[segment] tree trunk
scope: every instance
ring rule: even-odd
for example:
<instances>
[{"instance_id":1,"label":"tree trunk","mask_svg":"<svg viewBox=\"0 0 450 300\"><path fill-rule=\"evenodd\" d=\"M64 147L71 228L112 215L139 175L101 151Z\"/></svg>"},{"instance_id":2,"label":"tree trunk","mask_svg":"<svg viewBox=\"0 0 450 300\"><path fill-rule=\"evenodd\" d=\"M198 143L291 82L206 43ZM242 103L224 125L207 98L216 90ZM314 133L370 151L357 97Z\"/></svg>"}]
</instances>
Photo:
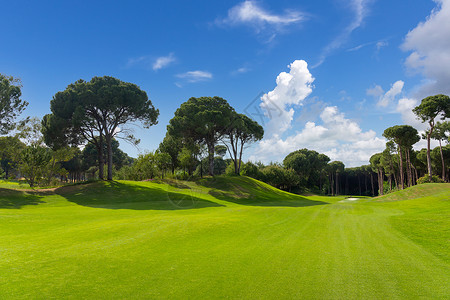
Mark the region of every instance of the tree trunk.
<instances>
[{"instance_id":1,"label":"tree trunk","mask_svg":"<svg viewBox=\"0 0 450 300\"><path fill-rule=\"evenodd\" d=\"M412 173L410 159L410 150L408 149L405 150L407 166L408 183L408 187L411 187L412 185Z\"/></svg>"},{"instance_id":2,"label":"tree trunk","mask_svg":"<svg viewBox=\"0 0 450 300\"><path fill-rule=\"evenodd\" d=\"M400 177L401 185L401 189L404 189L404 181L403 164L403 157L402 152L401 145L398 145L399 149L398 154L399 152L400 158L400 162L399 160L400 166Z\"/></svg>"},{"instance_id":3,"label":"tree trunk","mask_svg":"<svg viewBox=\"0 0 450 300\"><path fill-rule=\"evenodd\" d=\"M370 175L371 181L372 195L373 196L375 196L374 191L374 185L373 178L373 174L371 171Z\"/></svg>"},{"instance_id":4,"label":"tree trunk","mask_svg":"<svg viewBox=\"0 0 450 300\"><path fill-rule=\"evenodd\" d=\"M379 183L378 181L379 189L379 195L383 195L384 194L383 187L383 181L384 183L383 176L383 169L381 168L379 168L378 171L379 174L378 175L379 180L378 178Z\"/></svg>"},{"instance_id":5,"label":"tree trunk","mask_svg":"<svg viewBox=\"0 0 450 300\"><path fill-rule=\"evenodd\" d=\"M430 126L430 130L427 135L427 161L429 180L431 183L432 179L432 172L431 157L430 150L431 144L430 146L431 141L431 137L434 127L434 122L432 121L429 122Z\"/></svg>"},{"instance_id":6,"label":"tree trunk","mask_svg":"<svg viewBox=\"0 0 450 300\"><path fill-rule=\"evenodd\" d=\"M241 140L240 151L239 155L238 170L237 175L240 175L240 172L242 157L244 144Z\"/></svg>"},{"instance_id":7,"label":"tree trunk","mask_svg":"<svg viewBox=\"0 0 450 300\"><path fill-rule=\"evenodd\" d=\"M442 166L442 180L445 181L445 166L443 153L442 150L441 141L439 138L439 143L440 151Z\"/></svg>"},{"instance_id":8,"label":"tree trunk","mask_svg":"<svg viewBox=\"0 0 450 300\"><path fill-rule=\"evenodd\" d=\"M99 179L102 180L104 179L104 164L103 145L103 138L102 134L100 134L98 143L96 143L98 155L99 171Z\"/></svg>"},{"instance_id":9,"label":"tree trunk","mask_svg":"<svg viewBox=\"0 0 450 300\"><path fill-rule=\"evenodd\" d=\"M334 186L333 173L331 173L330 176L330 181L331 193L333 197L335 194L334 190Z\"/></svg>"},{"instance_id":10,"label":"tree trunk","mask_svg":"<svg viewBox=\"0 0 450 300\"><path fill-rule=\"evenodd\" d=\"M107 136L106 134L107 150L107 163L108 167L107 174L107 180L110 181L112 180L112 172L113 164L112 145L112 138L110 134L108 134Z\"/></svg>"},{"instance_id":11,"label":"tree trunk","mask_svg":"<svg viewBox=\"0 0 450 300\"><path fill-rule=\"evenodd\" d=\"M339 180L338 173L337 171L335 176L336 180L336 195L339 195L339 184L338 186Z\"/></svg>"},{"instance_id":12,"label":"tree trunk","mask_svg":"<svg viewBox=\"0 0 450 300\"><path fill-rule=\"evenodd\" d=\"M209 169L209 175L214 176L214 143L209 143L208 146L208 151Z\"/></svg>"}]
</instances>

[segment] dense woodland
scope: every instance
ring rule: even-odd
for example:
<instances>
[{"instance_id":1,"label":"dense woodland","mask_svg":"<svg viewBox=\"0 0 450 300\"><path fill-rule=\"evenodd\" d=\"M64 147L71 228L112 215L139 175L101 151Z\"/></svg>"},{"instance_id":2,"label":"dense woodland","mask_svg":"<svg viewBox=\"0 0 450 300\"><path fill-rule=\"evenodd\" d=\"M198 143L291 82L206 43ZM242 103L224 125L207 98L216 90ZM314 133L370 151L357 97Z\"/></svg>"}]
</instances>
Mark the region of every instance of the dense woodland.
<instances>
[{"instance_id":1,"label":"dense woodland","mask_svg":"<svg viewBox=\"0 0 450 300\"><path fill-rule=\"evenodd\" d=\"M64 90L56 93L50 103L51 113L41 119L29 118L18 121L18 117L25 109L28 103L21 99L21 84L19 80L0 74L0 177L10 180L25 180L32 186L53 186L80 181L124 179L129 180L149 180L171 178L194 180L200 177L221 175L236 176L245 175L261 180L281 189L298 193L310 192L333 195L378 195L425 182L449 182L450 166L450 124L447 120L450 116L450 98L444 94L427 97L413 110L417 117L428 125L428 130L421 137L416 129L408 125L400 125L387 128L382 135L388 140L385 150L372 156L368 165L348 169L341 161L332 161L325 155L312 150L300 149L287 155L282 162L265 165L260 162L242 162L242 156L247 147L263 138L265 130L257 122L235 111L225 99L218 97L191 98L182 104L175 112L167 127L166 135L155 151L142 154L133 159L119 149L119 140L138 145L139 141L133 135L129 124L141 124L145 129L156 124L159 113L147 96L138 86L110 77L95 77L89 82L81 80L71 84ZM412 148L422 138L427 140L429 147L417 151ZM431 139L439 141L439 146L431 150L430 143Z\"/></svg>"}]
</instances>

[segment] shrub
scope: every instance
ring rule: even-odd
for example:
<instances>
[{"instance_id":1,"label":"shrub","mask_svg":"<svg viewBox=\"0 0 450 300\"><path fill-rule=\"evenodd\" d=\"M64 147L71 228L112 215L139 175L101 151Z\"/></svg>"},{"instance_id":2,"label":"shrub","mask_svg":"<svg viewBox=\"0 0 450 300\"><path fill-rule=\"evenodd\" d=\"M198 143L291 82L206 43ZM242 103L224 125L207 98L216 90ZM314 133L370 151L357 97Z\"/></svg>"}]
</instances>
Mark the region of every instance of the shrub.
<instances>
[{"instance_id":1,"label":"shrub","mask_svg":"<svg viewBox=\"0 0 450 300\"><path fill-rule=\"evenodd\" d=\"M428 174L418 179L417 183L419 184L428 183L442 183L444 182L441 178L436 175L432 175L432 179L430 182Z\"/></svg>"}]
</instances>

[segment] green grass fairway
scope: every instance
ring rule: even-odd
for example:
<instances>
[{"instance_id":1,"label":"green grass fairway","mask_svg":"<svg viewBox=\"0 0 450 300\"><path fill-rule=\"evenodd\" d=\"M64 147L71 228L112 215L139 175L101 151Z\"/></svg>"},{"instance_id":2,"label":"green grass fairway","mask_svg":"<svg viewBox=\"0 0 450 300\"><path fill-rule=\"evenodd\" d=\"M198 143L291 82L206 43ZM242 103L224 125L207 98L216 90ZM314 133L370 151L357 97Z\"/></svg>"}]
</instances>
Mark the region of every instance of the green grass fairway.
<instances>
[{"instance_id":1,"label":"green grass fairway","mask_svg":"<svg viewBox=\"0 0 450 300\"><path fill-rule=\"evenodd\" d=\"M39 191L23 190L4 183L0 186L0 299L47 299L51 298L130 299L136 298L205 299L217 298L250 299L450 299L450 184L426 184L379 198L351 200L341 197L298 196L283 192L250 178L219 177L196 182L103 182Z\"/></svg>"}]
</instances>

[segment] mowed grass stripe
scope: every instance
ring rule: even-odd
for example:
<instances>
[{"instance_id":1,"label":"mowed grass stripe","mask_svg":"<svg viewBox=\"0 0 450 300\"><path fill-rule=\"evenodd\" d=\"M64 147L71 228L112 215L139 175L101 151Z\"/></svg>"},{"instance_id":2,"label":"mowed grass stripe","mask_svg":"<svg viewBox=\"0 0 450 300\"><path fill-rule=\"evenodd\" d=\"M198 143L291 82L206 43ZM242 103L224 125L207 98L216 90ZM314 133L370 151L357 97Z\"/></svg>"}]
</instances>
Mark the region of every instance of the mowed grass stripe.
<instances>
[{"instance_id":1,"label":"mowed grass stripe","mask_svg":"<svg viewBox=\"0 0 450 300\"><path fill-rule=\"evenodd\" d=\"M341 198L313 197L307 198L273 191L264 186L263 202L257 198L230 197L226 182L220 181L209 185L191 186L196 191L178 190L214 204L202 208L188 209L163 209L167 204L159 190L168 189L175 193L173 187L158 183L140 183L124 182L111 191L107 186L96 185L92 191L88 188L68 194L61 193L43 197L43 204L24 206L20 209L0 208L0 219L9 221L0 225L0 249L2 256L0 263L0 297L5 298L167 298L250 298L254 299L293 298L444 298L449 295L449 264L430 247L425 247L401 231L393 220L407 215L409 210L420 210L421 205L404 201L384 203L373 201L340 202ZM258 182L242 178L241 193L259 195ZM443 192L437 199L426 199L427 213L432 214L434 205L441 211L447 193ZM122 197L114 197L114 192L123 188ZM109 197L105 199L101 197L102 188ZM231 184L236 185L240 179L233 178ZM147 201L163 201L148 205Z\"/></svg>"}]
</instances>

